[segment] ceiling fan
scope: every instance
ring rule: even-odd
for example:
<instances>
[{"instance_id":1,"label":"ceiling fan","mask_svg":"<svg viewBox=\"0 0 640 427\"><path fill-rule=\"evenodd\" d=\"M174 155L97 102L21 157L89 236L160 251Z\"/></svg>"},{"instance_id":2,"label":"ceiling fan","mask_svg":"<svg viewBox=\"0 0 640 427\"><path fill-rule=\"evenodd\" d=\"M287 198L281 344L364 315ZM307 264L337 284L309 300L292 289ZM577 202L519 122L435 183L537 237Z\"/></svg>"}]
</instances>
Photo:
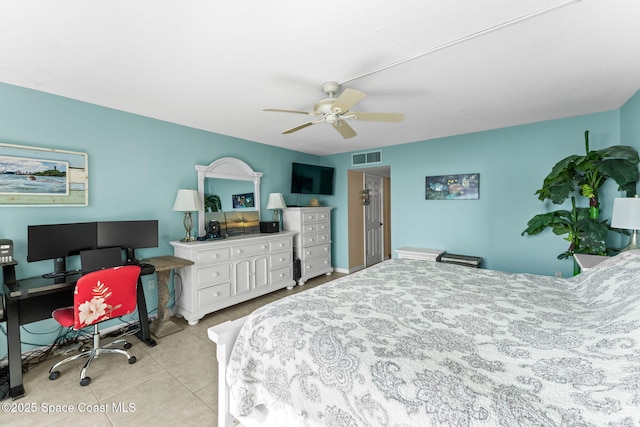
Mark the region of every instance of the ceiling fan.
<instances>
[{"instance_id":1,"label":"ceiling fan","mask_svg":"<svg viewBox=\"0 0 640 427\"><path fill-rule=\"evenodd\" d=\"M319 118L293 128L282 132L284 134L289 134L318 123L326 122L332 125L344 139L351 138L357 135L353 128L345 120L377 121L388 122L401 122L404 118L404 114L400 113L381 113L355 112L349 111L352 107L366 97L364 93L354 89L347 88L336 98L333 97L340 89L340 84L336 82L327 82L323 84L322 89L329 97L321 100L315 104L312 111L305 111L282 109L265 109L262 111L280 112L302 114L314 116L319 116Z\"/></svg>"}]
</instances>

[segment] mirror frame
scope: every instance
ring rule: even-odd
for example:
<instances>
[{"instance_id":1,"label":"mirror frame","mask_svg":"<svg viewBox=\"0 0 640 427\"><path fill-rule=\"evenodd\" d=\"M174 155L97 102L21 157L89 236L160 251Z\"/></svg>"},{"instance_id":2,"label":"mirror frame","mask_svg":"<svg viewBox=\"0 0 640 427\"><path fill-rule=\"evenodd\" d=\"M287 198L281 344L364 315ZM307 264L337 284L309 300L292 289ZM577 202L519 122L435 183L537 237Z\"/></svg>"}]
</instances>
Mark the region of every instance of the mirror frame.
<instances>
[{"instance_id":1,"label":"mirror frame","mask_svg":"<svg viewBox=\"0 0 640 427\"><path fill-rule=\"evenodd\" d=\"M252 181L254 184L255 209L260 217L260 179L264 173L255 171L245 162L236 158L226 157L214 161L210 164L206 166L202 165L195 165L198 177L198 190L202 209L198 213L199 235L203 235L205 231L204 199L205 193L205 178L217 178L244 181Z\"/></svg>"}]
</instances>

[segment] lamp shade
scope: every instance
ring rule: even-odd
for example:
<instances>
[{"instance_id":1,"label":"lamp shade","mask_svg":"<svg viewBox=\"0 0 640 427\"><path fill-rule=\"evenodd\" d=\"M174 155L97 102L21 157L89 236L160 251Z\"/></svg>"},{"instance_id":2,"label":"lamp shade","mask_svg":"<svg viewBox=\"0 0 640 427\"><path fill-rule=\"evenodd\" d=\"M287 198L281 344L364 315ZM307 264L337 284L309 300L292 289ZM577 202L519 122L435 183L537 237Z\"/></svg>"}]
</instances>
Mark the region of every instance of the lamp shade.
<instances>
[{"instance_id":1,"label":"lamp shade","mask_svg":"<svg viewBox=\"0 0 640 427\"><path fill-rule=\"evenodd\" d=\"M173 208L174 211L184 211L182 212L198 211L202 210L202 207L198 191L189 189L180 189L175 200Z\"/></svg>"},{"instance_id":2,"label":"lamp shade","mask_svg":"<svg viewBox=\"0 0 640 427\"><path fill-rule=\"evenodd\" d=\"M614 200L612 216L611 227L623 229L640 229L640 198L636 197L632 198L615 198Z\"/></svg>"},{"instance_id":3,"label":"lamp shade","mask_svg":"<svg viewBox=\"0 0 640 427\"><path fill-rule=\"evenodd\" d=\"M287 207L285 203L284 198L282 193L270 193L269 196L267 205L266 209L283 209Z\"/></svg>"}]
</instances>

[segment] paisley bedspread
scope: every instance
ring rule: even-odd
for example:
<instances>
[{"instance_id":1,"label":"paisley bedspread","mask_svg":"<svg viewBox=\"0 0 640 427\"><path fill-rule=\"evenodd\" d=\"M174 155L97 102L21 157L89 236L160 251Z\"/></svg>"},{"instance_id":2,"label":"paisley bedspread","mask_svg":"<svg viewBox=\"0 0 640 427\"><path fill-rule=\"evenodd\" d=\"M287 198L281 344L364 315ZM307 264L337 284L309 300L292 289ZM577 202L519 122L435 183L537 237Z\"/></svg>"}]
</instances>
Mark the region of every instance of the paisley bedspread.
<instances>
[{"instance_id":1,"label":"paisley bedspread","mask_svg":"<svg viewBox=\"0 0 640 427\"><path fill-rule=\"evenodd\" d=\"M345 427L366 426L640 426L640 251L630 251L612 258L575 277L567 279L527 274L515 274L419 260L395 259L264 306L250 315L234 346L227 380L231 395L231 413L235 416L247 415L253 407L284 413L299 426Z\"/></svg>"}]
</instances>

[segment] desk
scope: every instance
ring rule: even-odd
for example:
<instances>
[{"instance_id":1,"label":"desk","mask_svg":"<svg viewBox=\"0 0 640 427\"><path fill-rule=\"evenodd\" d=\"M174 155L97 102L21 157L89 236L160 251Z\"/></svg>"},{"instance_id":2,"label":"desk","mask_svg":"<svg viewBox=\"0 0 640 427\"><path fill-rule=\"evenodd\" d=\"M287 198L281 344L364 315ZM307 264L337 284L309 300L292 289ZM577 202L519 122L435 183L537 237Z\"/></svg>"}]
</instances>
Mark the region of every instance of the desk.
<instances>
[{"instance_id":1,"label":"desk","mask_svg":"<svg viewBox=\"0 0 640 427\"><path fill-rule=\"evenodd\" d=\"M156 271L158 291L158 318L151 323L150 329L154 336L160 338L184 329L173 322L170 318L170 314L167 305L169 298L169 282L171 271L177 268L193 265L193 261L171 256L159 256L144 261L154 266Z\"/></svg>"},{"instance_id":2,"label":"desk","mask_svg":"<svg viewBox=\"0 0 640 427\"><path fill-rule=\"evenodd\" d=\"M53 311L57 308L73 305L73 295L75 284L81 273L79 272L68 275L63 278L49 279L38 276L15 281L15 274L14 265L3 266L4 279L4 294L7 312L7 335L9 378L9 395L15 400L25 395L25 391L22 381L22 371L20 325L50 318ZM137 302L140 326L139 338L151 347L157 343L151 338L146 304L143 287L139 278L137 289Z\"/></svg>"}]
</instances>

